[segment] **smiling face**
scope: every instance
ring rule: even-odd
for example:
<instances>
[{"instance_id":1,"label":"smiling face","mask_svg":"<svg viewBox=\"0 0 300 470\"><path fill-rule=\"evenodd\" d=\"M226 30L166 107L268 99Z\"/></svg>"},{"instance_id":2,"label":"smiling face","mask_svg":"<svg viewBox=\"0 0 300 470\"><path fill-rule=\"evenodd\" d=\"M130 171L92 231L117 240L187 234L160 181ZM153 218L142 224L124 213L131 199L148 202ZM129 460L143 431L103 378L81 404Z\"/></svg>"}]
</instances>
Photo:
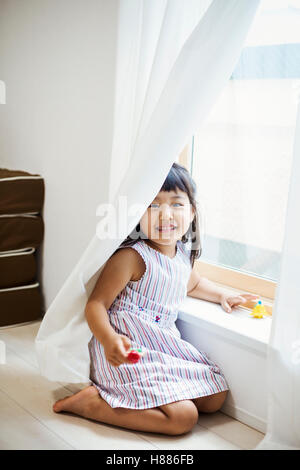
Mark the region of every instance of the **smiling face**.
<instances>
[{"instance_id":1,"label":"smiling face","mask_svg":"<svg viewBox=\"0 0 300 470\"><path fill-rule=\"evenodd\" d=\"M195 211L190 202L187 194L178 189L175 191L160 191L140 220L140 228L147 238L158 244L167 245L173 245L176 241L181 239L183 235L187 232L194 217Z\"/></svg>"}]
</instances>

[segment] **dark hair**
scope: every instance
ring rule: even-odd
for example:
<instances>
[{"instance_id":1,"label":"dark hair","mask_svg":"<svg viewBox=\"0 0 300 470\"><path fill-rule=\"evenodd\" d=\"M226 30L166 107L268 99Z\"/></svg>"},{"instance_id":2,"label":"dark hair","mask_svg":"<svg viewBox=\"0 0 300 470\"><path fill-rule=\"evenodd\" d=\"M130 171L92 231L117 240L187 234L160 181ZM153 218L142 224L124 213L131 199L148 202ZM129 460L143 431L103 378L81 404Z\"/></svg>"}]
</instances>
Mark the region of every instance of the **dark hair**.
<instances>
[{"instance_id":1,"label":"dark hair","mask_svg":"<svg viewBox=\"0 0 300 470\"><path fill-rule=\"evenodd\" d=\"M186 193L192 206L195 211L194 219L193 219L187 232L182 236L181 241L185 243L191 242L191 251L190 256L191 266L193 267L195 259L197 259L201 256L202 250L200 237L199 218L196 199L196 185L186 168L175 162L174 162L159 192L164 191L169 192L178 189ZM135 228L119 246L131 246L141 239L141 237L132 236L133 233L140 233L140 223Z\"/></svg>"}]
</instances>

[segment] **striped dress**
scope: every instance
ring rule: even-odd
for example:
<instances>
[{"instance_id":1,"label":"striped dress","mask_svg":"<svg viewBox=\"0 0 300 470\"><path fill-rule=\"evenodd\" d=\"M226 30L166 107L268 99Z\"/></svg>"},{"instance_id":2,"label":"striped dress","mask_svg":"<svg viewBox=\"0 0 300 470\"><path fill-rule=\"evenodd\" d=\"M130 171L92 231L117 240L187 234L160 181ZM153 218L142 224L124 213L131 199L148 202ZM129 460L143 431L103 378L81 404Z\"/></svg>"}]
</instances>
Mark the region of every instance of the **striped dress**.
<instances>
[{"instance_id":1,"label":"striped dress","mask_svg":"<svg viewBox=\"0 0 300 470\"><path fill-rule=\"evenodd\" d=\"M187 341L183 340L175 324L179 307L187 294L187 285L191 272L190 255L182 241L178 241L175 257L171 258L150 247L144 240L140 240L131 247L137 251L145 262L146 270L139 281L130 281L115 299L108 311L110 323L116 332L127 336L130 340L132 348L141 348L145 354L136 364L122 364L118 367L111 366L106 359L103 347L93 335L89 345L89 350L91 361L90 378L100 395L112 408L119 407L135 409L146 409L181 400L211 395L228 389L224 376L216 364L210 360L203 351L199 351Z\"/></svg>"}]
</instances>

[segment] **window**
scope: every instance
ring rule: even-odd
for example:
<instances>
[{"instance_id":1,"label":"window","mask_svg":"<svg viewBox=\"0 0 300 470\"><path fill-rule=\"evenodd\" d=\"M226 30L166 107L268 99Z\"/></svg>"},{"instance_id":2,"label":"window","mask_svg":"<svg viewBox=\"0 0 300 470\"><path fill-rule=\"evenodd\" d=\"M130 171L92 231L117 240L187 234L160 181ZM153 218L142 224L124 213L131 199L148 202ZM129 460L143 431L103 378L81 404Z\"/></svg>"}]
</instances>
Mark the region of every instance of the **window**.
<instances>
[{"instance_id":1,"label":"window","mask_svg":"<svg viewBox=\"0 0 300 470\"><path fill-rule=\"evenodd\" d=\"M279 275L281 253L283 242L290 174L292 160L298 98L300 89L300 0L262 0L236 67L228 84L217 101L204 125L193 138L190 162L191 173L197 185L199 206L202 217L203 229L202 243L203 247L202 261L233 270L238 273L265 280L276 286Z\"/></svg>"}]
</instances>

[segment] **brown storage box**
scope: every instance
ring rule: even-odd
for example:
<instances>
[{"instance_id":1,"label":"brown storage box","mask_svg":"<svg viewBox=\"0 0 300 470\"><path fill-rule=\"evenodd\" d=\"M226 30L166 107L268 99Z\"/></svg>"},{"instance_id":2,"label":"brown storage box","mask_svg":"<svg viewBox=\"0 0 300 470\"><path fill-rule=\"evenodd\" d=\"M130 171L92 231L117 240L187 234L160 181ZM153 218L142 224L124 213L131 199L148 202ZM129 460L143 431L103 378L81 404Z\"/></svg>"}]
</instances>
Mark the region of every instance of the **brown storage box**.
<instances>
[{"instance_id":1,"label":"brown storage box","mask_svg":"<svg viewBox=\"0 0 300 470\"><path fill-rule=\"evenodd\" d=\"M4 289L0 289L0 327L36 320L41 318L42 315L41 310L41 297L39 289L39 282L27 285Z\"/></svg>"},{"instance_id":2,"label":"brown storage box","mask_svg":"<svg viewBox=\"0 0 300 470\"><path fill-rule=\"evenodd\" d=\"M43 218L39 215L32 215L26 214L10 215L0 215L0 251L7 251L11 250L24 249L28 247L37 247L43 242L44 228Z\"/></svg>"},{"instance_id":3,"label":"brown storage box","mask_svg":"<svg viewBox=\"0 0 300 470\"><path fill-rule=\"evenodd\" d=\"M35 175L24 171L12 170L0 168L0 214L13 214L33 212L41 212L44 201L44 179L39 175Z\"/></svg>"},{"instance_id":4,"label":"brown storage box","mask_svg":"<svg viewBox=\"0 0 300 470\"><path fill-rule=\"evenodd\" d=\"M29 248L25 250L17 250L4 252L0 252L0 288L5 288L23 285L35 280L37 268L35 256L35 248ZM0 307L1 310L1 304Z\"/></svg>"}]
</instances>

